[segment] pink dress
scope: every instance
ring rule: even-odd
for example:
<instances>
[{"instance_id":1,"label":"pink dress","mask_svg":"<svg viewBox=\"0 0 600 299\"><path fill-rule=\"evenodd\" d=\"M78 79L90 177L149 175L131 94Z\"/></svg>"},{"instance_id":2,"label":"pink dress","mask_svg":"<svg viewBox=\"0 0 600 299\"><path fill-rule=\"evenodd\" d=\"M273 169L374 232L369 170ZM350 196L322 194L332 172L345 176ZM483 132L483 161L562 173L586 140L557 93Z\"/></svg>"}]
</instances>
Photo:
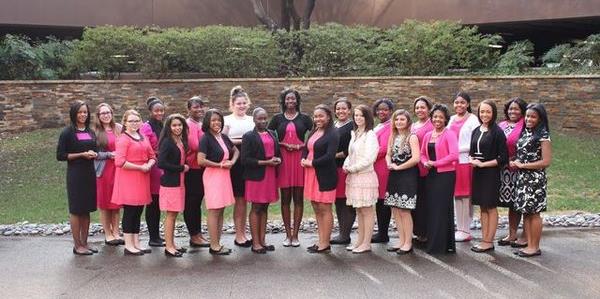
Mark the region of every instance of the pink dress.
<instances>
[{"instance_id":1,"label":"pink dress","mask_svg":"<svg viewBox=\"0 0 600 299\"><path fill-rule=\"evenodd\" d=\"M263 204L276 202L278 198L276 176L276 169L272 166L266 166L264 178L260 181L245 180L245 199L250 202ZM275 143L268 132L259 133L264 148L266 160L272 158L275 154Z\"/></svg>"},{"instance_id":2,"label":"pink dress","mask_svg":"<svg viewBox=\"0 0 600 299\"><path fill-rule=\"evenodd\" d=\"M127 162L139 165L145 164L151 159L156 159L155 154L147 138L139 140L135 140L125 132L117 138L116 145L115 163L116 167L115 176L115 181L111 203L119 205L141 206L151 203L150 182L150 174L138 170L126 169L122 167Z\"/></svg>"},{"instance_id":3,"label":"pink dress","mask_svg":"<svg viewBox=\"0 0 600 299\"><path fill-rule=\"evenodd\" d=\"M197 156L199 148L199 143L204 133L201 129L201 124L196 122L189 118L186 121L188 128L188 151L186 159L186 164L192 169L201 169L197 162Z\"/></svg>"},{"instance_id":4,"label":"pink dress","mask_svg":"<svg viewBox=\"0 0 600 299\"><path fill-rule=\"evenodd\" d=\"M220 209L234 204L235 202L230 175L230 170L225 168L211 167L206 167L203 174L203 182L205 193L205 201L207 209ZM229 156L229 151L225 143L221 137L216 138L224 153L221 162L227 160Z\"/></svg>"},{"instance_id":5,"label":"pink dress","mask_svg":"<svg viewBox=\"0 0 600 299\"><path fill-rule=\"evenodd\" d=\"M300 187L304 186L304 170L300 163L302 156L302 150L292 151L288 151L285 146L281 146L281 154L282 162L279 166L278 177L278 187L281 188ZM302 145L305 143L297 137L296 128L293 122L289 122L287 126L285 135L281 142L289 144Z\"/></svg>"},{"instance_id":6,"label":"pink dress","mask_svg":"<svg viewBox=\"0 0 600 299\"><path fill-rule=\"evenodd\" d=\"M162 170L157 166L157 162L150 171L150 182L151 194L159 194L160 184L160 178L162 175ZM158 152L158 136L155 135L149 123L145 122L140 129L140 133L144 135L144 136L149 142L155 152Z\"/></svg>"},{"instance_id":7,"label":"pink dress","mask_svg":"<svg viewBox=\"0 0 600 299\"><path fill-rule=\"evenodd\" d=\"M456 163L456 176L454 196L457 197L461 197L470 196L471 192L472 166L468 163ZM458 140L462 126L466 123L467 117L465 117L461 120L452 122L449 127L449 130L454 133Z\"/></svg>"},{"instance_id":8,"label":"pink dress","mask_svg":"<svg viewBox=\"0 0 600 299\"><path fill-rule=\"evenodd\" d=\"M334 189L330 191L321 192L319 189L319 184L317 178L315 169L312 167L306 167L304 173L304 197L312 201L322 203L331 203L335 202L336 196L336 190ZM314 154L314 144L317 140L323 136L323 133L316 131L310 138L307 143L308 155L306 160L313 160Z\"/></svg>"},{"instance_id":9,"label":"pink dress","mask_svg":"<svg viewBox=\"0 0 600 299\"><path fill-rule=\"evenodd\" d=\"M377 159L374 164L374 168L378 178L379 186L379 199L383 200L385 197L389 173L385 159L389 137L391 132L391 121L388 120L387 122L380 126L375 128L375 130L379 145L379 150L378 154Z\"/></svg>"},{"instance_id":10,"label":"pink dress","mask_svg":"<svg viewBox=\"0 0 600 299\"><path fill-rule=\"evenodd\" d=\"M116 167L113 159L106 159L104 168L101 176L96 178L97 206L99 209L110 210L115 210L120 208L120 206L115 204L111 203L115 179L115 173ZM104 151L109 152L114 152L116 149L116 137L113 131L109 132L106 132L108 143Z\"/></svg>"},{"instance_id":11,"label":"pink dress","mask_svg":"<svg viewBox=\"0 0 600 299\"><path fill-rule=\"evenodd\" d=\"M185 193L184 176L184 172L180 172L180 186L174 187L170 187L160 186L159 193L159 207L161 211L176 212L181 212L184 210L185 202ZM181 166L185 164L185 157L186 159L184 148L182 144L178 145L181 157L180 162Z\"/></svg>"},{"instance_id":12,"label":"pink dress","mask_svg":"<svg viewBox=\"0 0 600 299\"><path fill-rule=\"evenodd\" d=\"M425 134L433 130L434 128L432 123L430 119L427 122L420 127L415 129L414 124L411 128L411 133L415 134L417 136L419 143L419 148L421 148L423 144ZM420 177L426 177L427 173L427 170L422 163L419 162L418 165Z\"/></svg>"}]
</instances>

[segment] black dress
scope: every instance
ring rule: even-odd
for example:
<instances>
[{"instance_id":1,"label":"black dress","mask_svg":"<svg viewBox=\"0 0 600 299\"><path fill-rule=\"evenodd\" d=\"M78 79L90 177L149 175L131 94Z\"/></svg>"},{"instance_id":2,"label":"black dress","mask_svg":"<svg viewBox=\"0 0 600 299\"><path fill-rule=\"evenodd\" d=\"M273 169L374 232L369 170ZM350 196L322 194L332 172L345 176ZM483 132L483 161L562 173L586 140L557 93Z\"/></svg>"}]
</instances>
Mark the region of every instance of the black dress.
<instances>
[{"instance_id":1,"label":"black dress","mask_svg":"<svg viewBox=\"0 0 600 299\"><path fill-rule=\"evenodd\" d=\"M478 168L480 167L473 167L471 196L473 204L486 208L493 208L497 207L499 203L501 175L502 166L506 164L508 158L505 135L499 127L494 126L482 133L481 126L473 130L469 155L474 158L485 162L497 159L498 165L494 167Z\"/></svg>"},{"instance_id":2,"label":"black dress","mask_svg":"<svg viewBox=\"0 0 600 299\"><path fill-rule=\"evenodd\" d=\"M456 252L454 232L454 187L456 179L455 171L451 171L438 173L436 168L430 168L426 180L426 186L427 190L426 194L427 208L427 246L426 251L429 253L443 253ZM428 143L428 150L431 162L436 160L435 143Z\"/></svg>"},{"instance_id":3,"label":"black dress","mask_svg":"<svg viewBox=\"0 0 600 299\"><path fill-rule=\"evenodd\" d=\"M77 215L87 214L96 210L96 181L95 170L93 162L95 160L81 158L72 160L68 160L68 154L75 153L85 152L89 150L97 151L96 139L94 134L89 128L85 130L81 131L69 126L64 129L60 135L57 147L57 160L62 161L67 161L67 175L66 180L68 199L69 213Z\"/></svg>"},{"instance_id":4,"label":"black dress","mask_svg":"<svg viewBox=\"0 0 600 299\"><path fill-rule=\"evenodd\" d=\"M417 166L410 167L412 168L401 170L390 170L389 175L384 204L393 207L412 210L416 208L418 179L419 175L419 171ZM409 142L410 134L402 144L399 143L403 141L398 136L395 138L392 151L391 162L399 166L412 158L412 154Z\"/></svg>"}]
</instances>

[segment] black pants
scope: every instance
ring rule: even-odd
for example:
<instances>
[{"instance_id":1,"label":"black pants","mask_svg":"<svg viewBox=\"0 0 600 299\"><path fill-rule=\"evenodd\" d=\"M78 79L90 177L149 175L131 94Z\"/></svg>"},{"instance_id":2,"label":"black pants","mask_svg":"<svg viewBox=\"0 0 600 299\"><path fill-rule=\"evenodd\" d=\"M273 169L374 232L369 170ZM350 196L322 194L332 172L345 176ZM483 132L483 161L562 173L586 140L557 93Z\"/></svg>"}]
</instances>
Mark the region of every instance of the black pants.
<instances>
[{"instance_id":1,"label":"black pants","mask_svg":"<svg viewBox=\"0 0 600 299\"><path fill-rule=\"evenodd\" d=\"M335 204L336 214L338 219L339 229L339 238L343 240L350 239L350 236L352 229L353 224L355 220L356 215L356 211L353 207L346 204L346 198L336 198Z\"/></svg>"},{"instance_id":2,"label":"black pants","mask_svg":"<svg viewBox=\"0 0 600 299\"><path fill-rule=\"evenodd\" d=\"M143 213L144 206L137 206L123 205L123 209L122 224L123 233L135 234L139 234L140 230L140 225L141 217L142 211Z\"/></svg>"},{"instance_id":3,"label":"black pants","mask_svg":"<svg viewBox=\"0 0 600 299\"><path fill-rule=\"evenodd\" d=\"M376 205L376 213L377 219L378 233L377 233L379 237L388 237L388 232L390 223L391 215L391 207L384 204L384 200L378 199Z\"/></svg>"},{"instance_id":4,"label":"black pants","mask_svg":"<svg viewBox=\"0 0 600 299\"><path fill-rule=\"evenodd\" d=\"M201 233L201 206L204 195L204 191L202 179L203 169L190 169L185 175L185 187L186 191L185 196L185 205L183 214L185 223L190 236L194 236Z\"/></svg>"},{"instance_id":5,"label":"black pants","mask_svg":"<svg viewBox=\"0 0 600 299\"><path fill-rule=\"evenodd\" d=\"M152 194L152 202L146 206L145 216L145 220L147 224L150 240L160 240L160 234L159 229L160 221L159 194Z\"/></svg>"}]
</instances>

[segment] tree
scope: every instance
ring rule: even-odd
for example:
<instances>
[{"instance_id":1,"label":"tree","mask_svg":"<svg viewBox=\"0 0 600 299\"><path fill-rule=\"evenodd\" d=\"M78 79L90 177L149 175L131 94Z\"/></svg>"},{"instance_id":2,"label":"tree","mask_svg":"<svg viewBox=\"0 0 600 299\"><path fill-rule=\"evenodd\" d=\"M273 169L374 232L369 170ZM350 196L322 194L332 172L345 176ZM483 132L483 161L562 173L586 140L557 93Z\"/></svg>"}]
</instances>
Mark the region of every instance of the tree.
<instances>
[{"instance_id":1,"label":"tree","mask_svg":"<svg viewBox=\"0 0 600 299\"><path fill-rule=\"evenodd\" d=\"M265 10L261 0L251 0L255 14L261 23L265 25L269 30L274 31L280 29L284 29L287 31L293 30L308 29L310 28L310 19L316 3L316 0L306 0L306 1L302 17L299 16L294 5L294 0L280 0L281 9L280 18L280 22L278 23L270 16L269 16Z\"/></svg>"}]
</instances>

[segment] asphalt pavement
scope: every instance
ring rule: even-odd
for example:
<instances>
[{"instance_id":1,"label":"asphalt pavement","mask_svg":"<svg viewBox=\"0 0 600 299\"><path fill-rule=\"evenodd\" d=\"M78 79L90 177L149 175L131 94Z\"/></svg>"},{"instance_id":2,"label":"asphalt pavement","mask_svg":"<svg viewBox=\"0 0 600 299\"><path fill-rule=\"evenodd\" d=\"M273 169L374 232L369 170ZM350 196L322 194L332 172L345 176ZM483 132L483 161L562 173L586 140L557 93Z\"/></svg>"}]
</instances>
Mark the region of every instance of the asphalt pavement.
<instances>
[{"instance_id":1,"label":"asphalt pavement","mask_svg":"<svg viewBox=\"0 0 600 299\"><path fill-rule=\"evenodd\" d=\"M600 229L553 229L544 231L542 242L542 256L527 259L516 257L510 247L496 247L495 252L480 254L470 252L470 243L457 243L457 254L431 255L417 249L412 255L400 256L385 251L388 244L374 244L372 253L356 254L345 251L344 246L334 246L331 254L308 254L305 249L317 239L315 234L301 234L301 248L282 247L283 234L267 235L267 242L276 245L276 251L263 255L254 254L248 249L233 246L233 235L224 235L224 244L235 249L231 256L211 256L206 248L190 250L183 258L167 258L160 248L145 256L124 256L122 247L104 246L101 237L93 237L90 243L101 251L92 257L72 255L71 239L67 237L0 237L0 298L416 298L600 298ZM188 238L178 238L177 243L185 246Z\"/></svg>"}]
</instances>

